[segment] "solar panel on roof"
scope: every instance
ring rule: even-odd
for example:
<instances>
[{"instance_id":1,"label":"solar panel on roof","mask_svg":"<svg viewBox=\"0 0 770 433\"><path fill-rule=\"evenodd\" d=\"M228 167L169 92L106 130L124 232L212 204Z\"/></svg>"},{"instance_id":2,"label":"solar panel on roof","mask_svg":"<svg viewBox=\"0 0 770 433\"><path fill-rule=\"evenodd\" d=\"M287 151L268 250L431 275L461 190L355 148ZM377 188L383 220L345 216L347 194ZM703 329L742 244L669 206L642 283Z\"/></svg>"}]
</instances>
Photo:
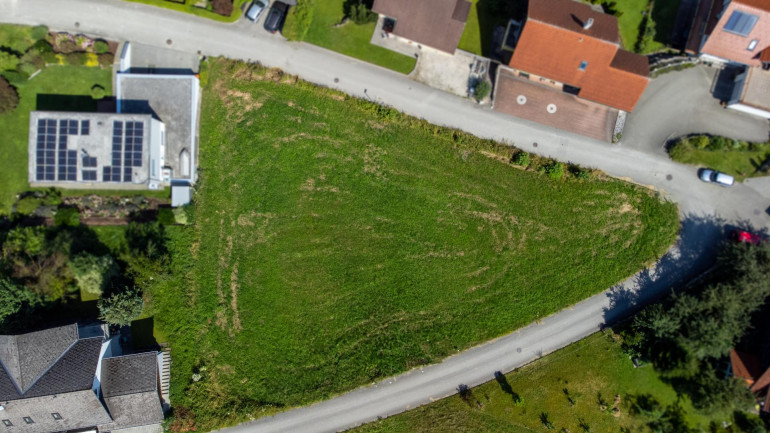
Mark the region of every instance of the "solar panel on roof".
<instances>
[{"instance_id":1,"label":"solar panel on roof","mask_svg":"<svg viewBox=\"0 0 770 433\"><path fill-rule=\"evenodd\" d=\"M96 181L97 179L97 171L95 170L82 170L82 180L85 181Z\"/></svg>"},{"instance_id":2,"label":"solar panel on roof","mask_svg":"<svg viewBox=\"0 0 770 433\"><path fill-rule=\"evenodd\" d=\"M131 182L132 180L132 168L130 167L124 167L124 171L123 182Z\"/></svg>"},{"instance_id":3,"label":"solar panel on roof","mask_svg":"<svg viewBox=\"0 0 770 433\"><path fill-rule=\"evenodd\" d=\"M82 120L80 126L81 126L80 135L89 135L90 131L90 121L88 120Z\"/></svg>"},{"instance_id":4,"label":"solar panel on roof","mask_svg":"<svg viewBox=\"0 0 770 433\"><path fill-rule=\"evenodd\" d=\"M97 167L97 158L95 157L86 156L82 158L84 159L82 164L84 168L92 168Z\"/></svg>"},{"instance_id":5,"label":"solar panel on roof","mask_svg":"<svg viewBox=\"0 0 770 433\"><path fill-rule=\"evenodd\" d=\"M731 15L728 21L724 27L724 30L730 32L743 36L747 36L752 30L758 20L758 16L736 10Z\"/></svg>"}]
</instances>

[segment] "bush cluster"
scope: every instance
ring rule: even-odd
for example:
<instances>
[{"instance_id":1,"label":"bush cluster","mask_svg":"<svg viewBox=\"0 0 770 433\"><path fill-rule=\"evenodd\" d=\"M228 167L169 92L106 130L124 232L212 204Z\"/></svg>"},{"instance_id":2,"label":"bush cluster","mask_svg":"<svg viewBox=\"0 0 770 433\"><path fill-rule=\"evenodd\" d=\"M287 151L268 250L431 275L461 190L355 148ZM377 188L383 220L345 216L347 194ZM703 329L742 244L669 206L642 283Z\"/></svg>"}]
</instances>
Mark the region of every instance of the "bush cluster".
<instances>
[{"instance_id":1,"label":"bush cluster","mask_svg":"<svg viewBox=\"0 0 770 433\"><path fill-rule=\"evenodd\" d=\"M669 154L671 158L677 161L683 160L686 155L695 150L715 152L750 152L766 150L770 150L770 142L760 143L751 142L733 139L721 136L699 135L692 135L694 136L683 137L677 140L674 144L669 147Z\"/></svg>"},{"instance_id":2,"label":"bush cluster","mask_svg":"<svg viewBox=\"0 0 770 433\"><path fill-rule=\"evenodd\" d=\"M314 9L313 0L298 0L296 5L290 8L282 34L289 40L300 41L304 40L305 37L311 26L313 19L313 15Z\"/></svg>"}]
</instances>

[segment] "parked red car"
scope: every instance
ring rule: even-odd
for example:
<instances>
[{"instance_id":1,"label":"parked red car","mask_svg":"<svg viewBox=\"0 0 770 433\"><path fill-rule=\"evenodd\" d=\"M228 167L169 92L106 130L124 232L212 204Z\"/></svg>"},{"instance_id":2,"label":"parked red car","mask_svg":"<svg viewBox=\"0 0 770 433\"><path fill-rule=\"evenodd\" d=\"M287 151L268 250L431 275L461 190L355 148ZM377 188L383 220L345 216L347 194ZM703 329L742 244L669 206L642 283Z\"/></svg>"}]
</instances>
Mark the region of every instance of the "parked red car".
<instances>
[{"instance_id":1,"label":"parked red car","mask_svg":"<svg viewBox=\"0 0 770 433\"><path fill-rule=\"evenodd\" d=\"M732 237L735 242L742 243L747 243L755 245L758 245L762 243L767 242L764 238L760 236L746 231L740 230L734 230L732 233Z\"/></svg>"}]
</instances>

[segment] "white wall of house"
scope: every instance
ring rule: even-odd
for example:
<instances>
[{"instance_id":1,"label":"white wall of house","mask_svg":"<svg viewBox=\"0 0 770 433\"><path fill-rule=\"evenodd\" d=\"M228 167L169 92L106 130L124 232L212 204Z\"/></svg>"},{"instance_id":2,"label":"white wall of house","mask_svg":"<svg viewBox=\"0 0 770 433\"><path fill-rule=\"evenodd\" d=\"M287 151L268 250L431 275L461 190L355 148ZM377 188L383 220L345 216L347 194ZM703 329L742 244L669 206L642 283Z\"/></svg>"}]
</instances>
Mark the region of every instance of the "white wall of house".
<instances>
[{"instance_id":1,"label":"white wall of house","mask_svg":"<svg viewBox=\"0 0 770 433\"><path fill-rule=\"evenodd\" d=\"M728 104L727 108L746 113L751 114L763 118L770 119L770 111L765 110L754 107L749 106L741 103L737 103L733 104Z\"/></svg>"}]
</instances>

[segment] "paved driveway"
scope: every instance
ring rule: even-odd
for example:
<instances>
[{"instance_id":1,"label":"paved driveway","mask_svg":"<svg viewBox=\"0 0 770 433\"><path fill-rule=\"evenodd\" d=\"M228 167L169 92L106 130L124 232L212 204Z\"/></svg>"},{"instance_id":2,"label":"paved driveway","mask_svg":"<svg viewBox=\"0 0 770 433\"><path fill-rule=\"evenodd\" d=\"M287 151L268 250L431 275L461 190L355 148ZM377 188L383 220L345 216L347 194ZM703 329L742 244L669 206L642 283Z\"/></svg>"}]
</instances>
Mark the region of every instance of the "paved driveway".
<instances>
[{"instance_id":1,"label":"paved driveway","mask_svg":"<svg viewBox=\"0 0 770 433\"><path fill-rule=\"evenodd\" d=\"M718 70L700 65L694 68L665 74L651 81L639 102L635 111L629 115L621 142L623 147L632 148L648 153L665 155L664 144L669 138L696 132L707 133L752 141L766 141L770 130L768 120L722 108L717 100L710 94L711 87Z\"/></svg>"}]
</instances>

